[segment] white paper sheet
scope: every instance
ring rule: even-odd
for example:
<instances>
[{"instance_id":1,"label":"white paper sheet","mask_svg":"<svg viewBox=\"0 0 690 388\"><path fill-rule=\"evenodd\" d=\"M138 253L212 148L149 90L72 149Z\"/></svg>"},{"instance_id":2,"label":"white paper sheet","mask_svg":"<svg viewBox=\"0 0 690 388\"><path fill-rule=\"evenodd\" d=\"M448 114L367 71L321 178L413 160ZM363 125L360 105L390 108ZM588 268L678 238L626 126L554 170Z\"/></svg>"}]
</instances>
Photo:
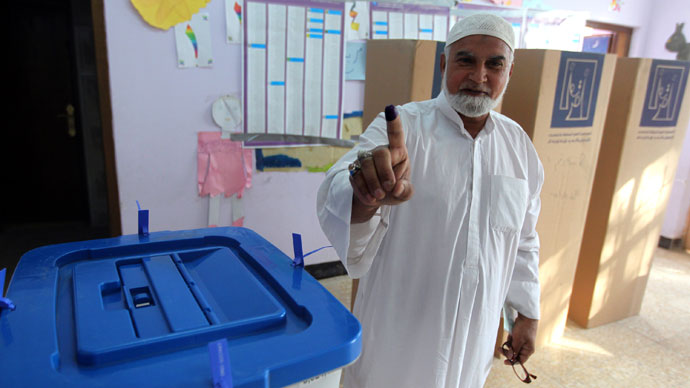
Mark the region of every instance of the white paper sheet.
<instances>
[{"instance_id":1,"label":"white paper sheet","mask_svg":"<svg viewBox=\"0 0 690 388\"><path fill-rule=\"evenodd\" d=\"M418 39L419 30L418 15L414 13L404 13L404 39Z\"/></svg>"},{"instance_id":2,"label":"white paper sheet","mask_svg":"<svg viewBox=\"0 0 690 388\"><path fill-rule=\"evenodd\" d=\"M440 41L446 41L447 37L448 29L448 17L445 15L434 15L433 24L433 40Z\"/></svg>"},{"instance_id":3,"label":"white paper sheet","mask_svg":"<svg viewBox=\"0 0 690 388\"><path fill-rule=\"evenodd\" d=\"M243 0L225 0L226 22L226 42L230 44L237 44L242 43L242 10L244 2Z\"/></svg>"},{"instance_id":4,"label":"white paper sheet","mask_svg":"<svg viewBox=\"0 0 690 388\"><path fill-rule=\"evenodd\" d=\"M389 12L388 16L389 30L388 39L403 39L403 14L396 12Z\"/></svg>"},{"instance_id":5,"label":"white paper sheet","mask_svg":"<svg viewBox=\"0 0 690 388\"><path fill-rule=\"evenodd\" d=\"M372 11L372 22L371 20L372 28L372 39L388 39L388 13L381 11Z\"/></svg>"},{"instance_id":6,"label":"white paper sheet","mask_svg":"<svg viewBox=\"0 0 690 388\"><path fill-rule=\"evenodd\" d=\"M304 29L305 23L306 11L304 7L288 6L287 36L286 91L286 134L302 135L303 131L303 89L304 79L303 75L304 69L305 50L304 41L305 34Z\"/></svg>"},{"instance_id":7,"label":"white paper sheet","mask_svg":"<svg viewBox=\"0 0 690 388\"><path fill-rule=\"evenodd\" d=\"M247 133L266 133L266 127L266 17L266 3L249 2L246 4L247 26L247 79L247 83L252 86L246 89L247 97L246 105L247 107Z\"/></svg>"},{"instance_id":8,"label":"white paper sheet","mask_svg":"<svg viewBox=\"0 0 690 388\"><path fill-rule=\"evenodd\" d=\"M305 113L304 122L304 135L311 136L320 136L322 92L322 77L324 14L324 9L309 8L307 12L307 31L305 65L305 90L304 109Z\"/></svg>"},{"instance_id":9,"label":"white paper sheet","mask_svg":"<svg viewBox=\"0 0 690 388\"><path fill-rule=\"evenodd\" d=\"M178 59L178 67L182 68L205 67L212 67L213 61L212 55L209 14L204 12L193 15L190 21L177 24L174 29Z\"/></svg>"},{"instance_id":10,"label":"white paper sheet","mask_svg":"<svg viewBox=\"0 0 690 388\"><path fill-rule=\"evenodd\" d=\"M267 74L268 78L267 95L268 101L267 118L268 124L267 133L285 134L285 72L286 44L285 37L287 10L285 5L268 4L268 43L267 47L268 63Z\"/></svg>"},{"instance_id":11,"label":"white paper sheet","mask_svg":"<svg viewBox=\"0 0 690 388\"><path fill-rule=\"evenodd\" d=\"M433 15L427 14L419 14L419 40L433 40Z\"/></svg>"},{"instance_id":12,"label":"white paper sheet","mask_svg":"<svg viewBox=\"0 0 690 388\"><path fill-rule=\"evenodd\" d=\"M369 39L369 2L365 1L358 1L354 2L345 2L345 23L344 30L347 31L346 36L346 40L364 40Z\"/></svg>"},{"instance_id":13,"label":"white paper sheet","mask_svg":"<svg viewBox=\"0 0 690 388\"><path fill-rule=\"evenodd\" d=\"M321 134L320 136L330 138L337 138L338 132L338 124L340 101L340 73L342 61L340 54L341 39L342 35L341 15L340 11L328 10L325 16L324 51L323 54L324 61L323 66L323 90Z\"/></svg>"}]
</instances>

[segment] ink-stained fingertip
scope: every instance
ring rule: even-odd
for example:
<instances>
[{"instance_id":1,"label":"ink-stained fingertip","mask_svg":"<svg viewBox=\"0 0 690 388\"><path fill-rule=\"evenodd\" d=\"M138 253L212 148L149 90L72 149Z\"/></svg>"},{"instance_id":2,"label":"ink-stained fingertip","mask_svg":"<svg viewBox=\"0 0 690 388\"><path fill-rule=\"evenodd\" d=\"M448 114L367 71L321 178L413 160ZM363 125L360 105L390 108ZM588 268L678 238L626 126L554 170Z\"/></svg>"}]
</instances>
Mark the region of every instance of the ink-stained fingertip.
<instances>
[{"instance_id":1,"label":"ink-stained fingertip","mask_svg":"<svg viewBox=\"0 0 690 388\"><path fill-rule=\"evenodd\" d=\"M397 112L394 105L389 105L385 107L385 115L386 121L394 121L397 116Z\"/></svg>"}]
</instances>

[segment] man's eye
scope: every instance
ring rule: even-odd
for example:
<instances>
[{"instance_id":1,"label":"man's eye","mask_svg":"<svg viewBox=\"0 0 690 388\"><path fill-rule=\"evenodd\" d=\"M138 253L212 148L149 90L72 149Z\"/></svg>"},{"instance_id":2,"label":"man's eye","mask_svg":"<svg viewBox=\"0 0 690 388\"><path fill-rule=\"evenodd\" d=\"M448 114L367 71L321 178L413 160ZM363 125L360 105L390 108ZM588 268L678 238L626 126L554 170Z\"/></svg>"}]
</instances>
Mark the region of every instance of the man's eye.
<instances>
[{"instance_id":1,"label":"man's eye","mask_svg":"<svg viewBox=\"0 0 690 388\"><path fill-rule=\"evenodd\" d=\"M503 62L499 61L493 61L488 63L488 66L492 68L499 68L503 67Z\"/></svg>"},{"instance_id":2,"label":"man's eye","mask_svg":"<svg viewBox=\"0 0 690 388\"><path fill-rule=\"evenodd\" d=\"M473 62L471 58L458 58L457 62L461 64L471 64Z\"/></svg>"}]
</instances>

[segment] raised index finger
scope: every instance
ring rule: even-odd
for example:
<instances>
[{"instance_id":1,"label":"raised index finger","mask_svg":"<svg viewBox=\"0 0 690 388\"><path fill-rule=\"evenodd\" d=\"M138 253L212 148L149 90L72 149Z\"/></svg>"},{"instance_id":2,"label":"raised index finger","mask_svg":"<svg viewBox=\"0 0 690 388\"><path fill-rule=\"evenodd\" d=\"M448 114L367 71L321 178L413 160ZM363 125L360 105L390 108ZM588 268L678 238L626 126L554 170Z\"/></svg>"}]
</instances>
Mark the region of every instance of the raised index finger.
<instances>
[{"instance_id":1,"label":"raised index finger","mask_svg":"<svg viewBox=\"0 0 690 388\"><path fill-rule=\"evenodd\" d=\"M387 132L391 154L392 163L394 166L404 159L404 158L407 153L405 142L405 136L402 127L402 122L396 110L394 105L390 105L385 108L385 114L387 125Z\"/></svg>"}]
</instances>

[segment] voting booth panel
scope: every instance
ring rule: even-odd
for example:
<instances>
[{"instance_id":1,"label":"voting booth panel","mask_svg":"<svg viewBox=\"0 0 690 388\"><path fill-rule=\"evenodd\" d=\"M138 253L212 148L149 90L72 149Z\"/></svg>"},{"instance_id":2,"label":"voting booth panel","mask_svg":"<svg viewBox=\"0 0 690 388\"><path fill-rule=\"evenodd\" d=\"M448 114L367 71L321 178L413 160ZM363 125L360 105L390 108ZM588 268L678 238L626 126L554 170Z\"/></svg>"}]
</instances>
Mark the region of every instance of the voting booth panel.
<instances>
[{"instance_id":1,"label":"voting booth panel","mask_svg":"<svg viewBox=\"0 0 690 388\"><path fill-rule=\"evenodd\" d=\"M537 228L541 244L540 254L541 310L537 345L545 345L561 337L565 328L569 303L594 175L612 83L616 57L611 55L543 50L518 49L515 53L515 68L503 101L502 113L519 123L531 138L543 164L545 179L541 194L541 211Z\"/></svg>"},{"instance_id":2,"label":"voting booth panel","mask_svg":"<svg viewBox=\"0 0 690 388\"><path fill-rule=\"evenodd\" d=\"M690 99L687 95L690 62L629 58L620 58L617 63L611 101L608 109L603 140L590 202L570 306L569 317L584 327L593 327L639 314L653 257L674 178L690 113Z\"/></svg>"},{"instance_id":3,"label":"voting booth panel","mask_svg":"<svg viewBox=\"0 0 690 388\"><path fill-rule=\"evenodd\" d=\"M367 127L380 112L389 104L400 105L414 101L422 101L430 99L436 96L440 90L441 79L442 75L439 69L440 56L443 52L444 42L417 40L404 40L367 40L367 50L366 73L374 76L367 77L365 84L363 119L363 130Z\"/></svg>"}]
</instances>

